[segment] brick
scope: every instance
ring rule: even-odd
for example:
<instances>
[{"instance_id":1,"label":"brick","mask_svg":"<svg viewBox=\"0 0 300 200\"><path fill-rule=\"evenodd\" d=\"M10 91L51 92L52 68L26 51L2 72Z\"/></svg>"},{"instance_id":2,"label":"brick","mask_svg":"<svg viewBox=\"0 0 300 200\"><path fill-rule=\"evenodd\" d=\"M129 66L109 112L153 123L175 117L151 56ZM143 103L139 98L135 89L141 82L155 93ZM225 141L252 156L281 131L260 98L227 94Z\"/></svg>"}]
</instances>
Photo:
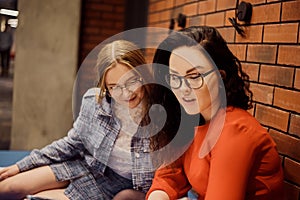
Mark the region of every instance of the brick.
<instances>
[{"instance_id":1,"label":"brick","mask_svg":"<svg viewBox=\"0 0 300 200\"><path fill-rule=\"evenodd\" d=\"M226 27L224 28L219 28L218 30L222 36L228 43L232 43L234 42L235 30L233 27Z\"/></svg>"},{"instance_id":2,"label":"brick","mask_svg":"<svg viewBox=\"0 0 300 200\"><path fill-rule=\"evenodd\" d=\"M250 88L253 93L253 97L254 101L263 102L263 103L271 105L273 100L273 95L274 87L264 85L253 83L251 83Z\"/></svg>"},{"instance_id":3,"label":"brick","mask_svg":"<svg viewBox=\"0 0 300 200\"><path fill-rule=\"evenodd\" d=\"M241 61L245 61L246 57L246 45L240 44L228 44L228 46L232 53Z\"/></svg>"},{"instance_id":4,"label":"brick","mask_svg":"<svg viewBox=\"0 0 300 200\"><path fill-rule=\"evenodd\" d=\"M86 6L86 10L90 11L89 12L94 10L99 11L105 11L112 12L113 10L113 5L108 4L104 4L93 2L95 3L88 3Z\"/></svg>"},{"instance_id":5,"label":"brick","mask_svg":"<svg viewBox=\"0 0 300 200\"><path fill-rule=\"evenodd\" d=\"M300 14L299 10L300 6L300 1L293 1L289 2L283 2L282 9L282 14L281 19L282 21L295 20L300 20Z\"/></svg>"},{"instance_id":6,"label":"brick","mask_svg":"<svg viewBox=\"0 0 300 200\"><path fill-rule=\"evenodd\" d=\"M94 35L99 34L101 33L101 30L97 27L88 27L86 28L85 29L86 33L91 34L96 34Z\"/></svg>"},{"instance_id":7,"label":"brick","mask_svg":"<svg viewBox=\"0 0 300 200\"><path fill-rule=\"evenodd\" d=\"M175 8L172 9L173 13L172 17L175 19L176 18L177 18L180 13L183 13L183 6Z\"/></svg>"},{"instance_id":8,"label":"brick","mask_svg":"<svg viewBox=\"0 0 300 200\"><path fill-rule=\"evenodd\" d=\"M247 0L247 2L252 4L253 5L265 3L265 0Z\"/></svg>"},{"instance_id":9,"label":"brick","mask_svg":"<svg viewBox=\"0 0 300 200\"><path fill-rule=\"evenodd\" d=\"M274 101L274 105L288 110L298 112L300 113L300 93L299 91L295 91L279 88L275 88Z\"/></svg>"},{"instance_id":10,"label":"brick","mask_svg":"<svg viewBox=\"0 0 300 200\"><path fill-rule=\"evenodd\" d=\"M229 10L225 12L225 26L232 26L232 25L228 19L230 18L234 18L235 16L235 10Z\"/></svg>"},{"instance_id":11,"label":"brick","mask_svg":"<svg viewBox=\"0 0 300 200\"><path fill-rule=\"evenodd\" d=\"M285 64L289 65L300 66L300 47L299 45L295 46L291 45L279 45L278 56L278 63L281 64Z\"/></svg>"},{"instance_id":12,"label":"brick","mask_svg":"<svg viewBox=\"0 0 300 200\"><path fill-rule=\"evenodd\" d=\"M283 67L277 66L273 66L263 65L261 66L260 77L260 82L268 83L274 85L284 86L288 87L292 87L293 82L294 70L293 68Z\"/></svg>"},{"instance_id":13,"label":"brick","mask_svg":"<svg viewBox=\"0 0 300 200\"><path fill-rule=\"evenodd\" d=\"M223 12L218 13L208 14L206 17L206 25L211 26L217 27L220 26L224 26L225 20L224 22L225 13Z\"/></svg>"},{"instance_id":14,"label":"brick","mask_svg":"<svg viewBox=\"0 0 300 200\"><path fill-rule=\"evenodd\" d=\"M165 9L166 3L166 1L164 0L163 1L159 1L156 3L157 11L159 11Z\"/></svg>"},{"instance_id":15,"label":"brick","mask_svg":"<svg viewBox=\"0 0 300 200\"><path fill-rule=\"evenodd\" d=\"M289 131L290 134L297 135L299 138L300 136L300 115L292 114L291 117Z\"/></svg>"},{"instance_id":16,"label":"brick","mask_svg":"<svg viewBox=\"0 0 300 200\"><path fill-rule=\"evenodd\" d=\"M198 8L198 3L191 3L193 4L188 4L183 7L183 13L187 15L188 16L193 16L197 14Z\"/></svg>"},{"instance_id":17,"label":"brick","mask_svg":"<svg viewBox=\"0 0 300 200\"><path fill-rule=\"evenodd\" d=\"M171 14L171 10L167 10L160 12L160 21L166 21L166 20L170 21L171 17L172 19Z\"/></svg>"},{"instance_id":18,"label":"brick","mask_svg":"<svg viewBox=\"0 0 300 200\"><path fill-rule=\"evenodd\" d=\"M114 9L115 12L118 13L125 13L125 7L123 6L115 6Z\"/></svg>"},{"instance_id":19,"label":"brick","mask_svg":"<svg viewBox=\"0 0 300 200\"><path fill-rule=\"evenodd\" d=\"M277 4L271 4L259 6L254 6L253 9L252 15L251 24L262 23L279 22L280 20L280 3L275 3Z\"/></svg>"},{"instance_id":20,"label":"brick","mask_svg":"<svg viewBox=\"0 0 300 200\"><path fill-rule=\"evenodd\" d=\"M205 23L205 16L193 16L195 17L191 17L189 21L189 26L195 26L204 25Z\"/></svg>"},{"instance_id":21,"label":"brick","mask_svg":"<svg viewBox=\"0 0 300 200\"><path fill-rule=\"evenodd\" d=\"M294 86L295 88L300 89L300 69L296 69L296 73L295 77Z\"/></svg>"},{"instance_id":22,"label":"brick","mask_svg":"<svg viewBox=\"0 0 300 200\"><path fill-rule=\"evenodd\" d=\"M149 14L148 17L148 22L149 24L154 23L159 21L159 17L160 13L152 13L154 14Z\"/></svg>"},{"instance_id":23,"label":"brick","mask_svg":"<svg viewBox=\"0 0 300 200\"><path fill-rule=\"evenodd\" d=\"M236 38L236 42L254 43L252 42L260 43L262 40L262 34L263 26L261 25L257 26L248 26L243 28L245 32L245 37L240 36L242 35L237 34Z\"/></svg>"},{"instance_id":24,"label":"brick","mask_svg":"<svg viewBox=\"0 0 300 200\"><path fill-rule=\"evenodd\" d=\"M207 0L205 1L200 1L199 4L198 10L198 14L203 14L212 12L216 11L216 0Z\"/></svg>"},{"instance_id":25,"label":"brick","mask_svg":"<svg viewBox=\"0 0 300 200\"><path fill-rule=\"evenodd\" d=\"M258 81L258 80L259 64L258 64L242 63L242 65L243 71L247 73L249 77L250 80L253 81Z\"/></svg>"},{"instance_id":26,"label":"brick","mask_svg":"<svg viewBox=\"0 0 300 200\"><path fill-rule=\"evenodd\" d=\"M286 179L290 181L299 185L300 185L300 163L292 160L288 158L285 158L284 163L284 175Z\"/></svg>"},{"instance_id":27,"label":"brick","mask_svg":"<svg viewBox=\"0 0 300 200\"><path fill-rule=\"evenodd\" d=\"M124 28L124 23L122 22L115 22L114 24L114 28L119 30L123 30Z\"/></svg>"},{"instance_id":28,"label":"brick","mask_svg":"<svg viewBox=\"0 0 300 200\"><path fill-rule=\"evenodd\" d=\"M264 125L278 129L283 131L287 131L289 115L289 113L275 108L257 104L256 107L255 117Z\"/></svg>"},{"instance_id":29,"label":"brick","mask_svg":"<svg viewBox=\"0 0 300 200\"><path fill-rule=\"evenodd\" d=\"M168 9L173 8L175 5L175 0L166 0L166 3L165 8Z\"/></svg>"},{"instance_id":30,"label":"brick","mask_svg":"<svg viewBox=\"0 0 300 200\"><path fill-rule=\"evenodd\" d=\"M124 17L124 15L117 15L113 13L109 12L104 12L102 15L103 19L110 20L114 20L123 21Z\"/></svg>"},{"instance_id":31,"label":"brick","mask_svg":"<svg viewBox=\"0 0 300 200\"><path fill-rule=\"evenodd\" d=\"M264 29L264 33L263 42L283 43L297 43L298 25L297 23L292 23L290 24L283 24L269 25L265 25Z\"/></svg>"},{"instance_id":32,"label":"brick","mask_svg":"<svg viewBox=\"0 0 300 200\"><path fill-rule=\"evenodd\" d=\"M238 0L218 0L217 3L217 8L218 12L220 10L225 10L233 8L237 7L236 6L236 1Z\"/></svg>"},{"instance_id":33,"label":"brick","mask_svg":"<svg viewBox=\"0 0 300 200\"><path fill-rule=\"evenodd\" d=\"M287 182L284 182L284 198L285 196L284 200L295 200L300 198L300 188L295 185L291 184Z\"/></svg>"},{"instance_id":34,"label":"brick","mask_svg":"<svg viewBox=\"0 0 300 200\"><path fill-rule=\"evenodd\" d=\"M180 6L184 4L185 4L186 0L176 0L175 3L176 1L176 6Z\"/></svg>"},{"instance_id":35,"label":"brick","mask_svg":"<svg viewBox=\"0 0 300 200\"><path fill-rule=\"evenodd\" d=\"M269 132L272 137L277 145L278 150L280 154L284 155L288 155L290 157L296 160L300 160L300 140L296 138L279 132L272 129L271 128Z\"/></svg>"},{"instance_id":36,"label":"brick","mask_svg":"<svg viewBox=\"0 0 300 200\"><path fill-rule=\"evenodd\" d=\"M276 45L249 45L248 48L247 59L245 60L249 61L265 63L275 64L276 56Z\"/></svg>"},{"instance_id":37,"label":"brick","mask_svg":"<svg viewBox=\"0 0 300 200\"><path fill-rule=\"evenodd\" d=\"M102 12L89 11L91 12L86 12L85 15L86 18L89 19L93 18L94 19L98 19L102 17Z\"/></svg>"}]
</instances>

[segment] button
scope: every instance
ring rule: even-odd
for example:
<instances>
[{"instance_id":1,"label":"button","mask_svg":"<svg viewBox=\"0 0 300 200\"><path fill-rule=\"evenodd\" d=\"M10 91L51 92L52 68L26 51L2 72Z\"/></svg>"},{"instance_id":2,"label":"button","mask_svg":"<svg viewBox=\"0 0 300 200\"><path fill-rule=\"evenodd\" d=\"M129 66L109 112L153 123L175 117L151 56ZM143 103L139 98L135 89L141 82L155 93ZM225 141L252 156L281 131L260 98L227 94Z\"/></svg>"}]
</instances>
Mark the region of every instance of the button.
<instances>
[{"instance_id":1,"label":"button","mask_svg":"<svg viewBox=\"0 0 300 200\"><path fill-rule=\"evenodd\" d=\"M140 156L140 154L139 153L135 153L136 158L139 158Z\"/></svg>"}]
</instances>

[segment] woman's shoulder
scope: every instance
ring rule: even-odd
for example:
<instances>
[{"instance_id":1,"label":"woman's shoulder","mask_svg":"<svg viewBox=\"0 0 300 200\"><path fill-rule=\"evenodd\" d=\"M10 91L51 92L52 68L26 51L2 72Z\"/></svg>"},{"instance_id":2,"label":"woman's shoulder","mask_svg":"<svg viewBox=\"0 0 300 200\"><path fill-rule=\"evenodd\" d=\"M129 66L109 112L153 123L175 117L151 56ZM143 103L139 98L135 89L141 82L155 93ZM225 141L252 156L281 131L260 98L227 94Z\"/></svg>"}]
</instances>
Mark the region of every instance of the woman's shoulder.
<instances>
[{"instance_id":1,"label":"woman's shoulder","mask_svg":"<svg viewBox=\"0 0 300 200\"><path fill-rule=\"evenodd\" d=\"M81 106L81 112L88 112L93 111L103 115L109 115L111 114L111 110L110 105L106 100L106 98L104 98L100 101L99 102L100 94L100 88L91 88L87 90L83 96Z\"/></svg>"},{"instance_id":2,"label":"woman's shoulder","mask_svg":"<svg viewBox=\"0 0 300 200\"><path fill-rule=\"evenodd\" d=\"M274 143L270 135L267 131L248 111L238 108L228 108L226 111L226 116L222 131L217 145L219 148L224 149L224 147L229 148L228 146L234 146L241 149L248 148L253 149L259 149L264 146L274 146Z\"/></svg>"},{"instance_id":3,"label":"woman's shoulder","mask_svg":"<svg viewBox=\"0 0 300 200\"><path fill-rule=\"evenodd\" d=\"M91 88L86 91L83 96L83 99L94 99L98 100L99 98L100 92L100 88L94 87L95 88Z\"/></svg>"},{"instance_id":4,"label":"woman's shoulder","mask_svg":"<svg viewBox=\"0 0 300 200\"><path fill-rule=\"evenodd\" d=\"M248 124L252 126L254 125L258 126L262 126L260 124L252 114L246 110L240 108L234 107L228 107L226 110L226 120L227 122L231 122L233 124L237 123L238 124Z\"/></svg>"},{"instance_id":5,"label":"woman's shoulder","mask_svg":"<svg viewBox=\"0 0 300 200\"><path fill-rule=\"evenodd\" d=\"M235 108L232 107L228 108L227 107L225 123L224 126L225 130L231 130L227 132L232 132L228 135L234 134L232 135L237 135L241 136L243 135L249 139L251 138L256 140L259 138L264 137L268 134L266 129L262 126L258 120L247 111L239 108Z\"/></svg>"}]
</instances>

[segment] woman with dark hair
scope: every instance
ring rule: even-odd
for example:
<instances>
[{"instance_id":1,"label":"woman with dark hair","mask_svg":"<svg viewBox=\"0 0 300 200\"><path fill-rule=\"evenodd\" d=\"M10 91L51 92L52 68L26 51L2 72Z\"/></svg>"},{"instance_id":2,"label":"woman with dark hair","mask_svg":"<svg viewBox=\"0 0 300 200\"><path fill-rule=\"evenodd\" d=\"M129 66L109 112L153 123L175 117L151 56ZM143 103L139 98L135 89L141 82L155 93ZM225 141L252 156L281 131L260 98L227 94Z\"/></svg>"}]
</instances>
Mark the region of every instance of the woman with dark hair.
<instances>
[{"instance_id":1,"label":"woman with dark hair","mask_svg":"<svg viewBox=\"0 0 300 200\"><path fill-rule=\"evenodd\" d=\"M147 199L152 200L176 199L185 197L189 191L195 194L197 199L214 200L248 200L252 199L275 200L282 199L283 174L280 159L274 142L271 137L255 118L246 111L252 107L252 93L249 88L248 75L243 72L240 61L230 51L226 42L215 28L204 26L186 28L179 32L170 34L160 45L155 53L154 62L157 66L154 71L155 78L159 83L169 86L188 115L200 115L200 122L194 128L194 137L193 142L180 158L171 164L157 171L151 187L147 195ZM180 115L178 112L172 115ZM178 134L190 134L180 132Z\"/></svg>"}]
</instances>

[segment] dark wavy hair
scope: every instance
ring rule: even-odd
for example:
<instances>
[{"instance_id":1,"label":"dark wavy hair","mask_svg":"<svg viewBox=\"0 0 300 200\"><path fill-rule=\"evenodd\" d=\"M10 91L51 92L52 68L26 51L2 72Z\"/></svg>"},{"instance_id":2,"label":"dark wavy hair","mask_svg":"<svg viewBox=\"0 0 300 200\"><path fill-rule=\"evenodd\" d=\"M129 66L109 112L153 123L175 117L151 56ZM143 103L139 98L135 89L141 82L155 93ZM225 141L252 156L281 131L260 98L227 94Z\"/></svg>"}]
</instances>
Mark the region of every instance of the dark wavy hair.
<instances>
[{"instance_id":1,"label":"dark wavy hair","mask_svg":"<svg viewBox=\"0 0 300 200\"><path fill-rule=\"evenodd\" d=\"M253 94L249 88L249 77L242 69L241 63L235 55L229 49L226 42L215 28L207 26L193 26L181 30L181 31L172 33L160 44L155 53L153 61L154 65L154 77L159 83L164 84L164 79L163 81L164 74L168 73L168 67L163 67L160 65L169 66L169 59L172 51L177 48L183 46L195 46L200 44L207 52L219 70L223 70L226 72L226 76L222 77L225 88L227 102L227 106L231 106L238 107L245 110L252 108L252 98ZM157 94L161 95L165 96L162 94Z\"/></svg>"}]
</instances>

